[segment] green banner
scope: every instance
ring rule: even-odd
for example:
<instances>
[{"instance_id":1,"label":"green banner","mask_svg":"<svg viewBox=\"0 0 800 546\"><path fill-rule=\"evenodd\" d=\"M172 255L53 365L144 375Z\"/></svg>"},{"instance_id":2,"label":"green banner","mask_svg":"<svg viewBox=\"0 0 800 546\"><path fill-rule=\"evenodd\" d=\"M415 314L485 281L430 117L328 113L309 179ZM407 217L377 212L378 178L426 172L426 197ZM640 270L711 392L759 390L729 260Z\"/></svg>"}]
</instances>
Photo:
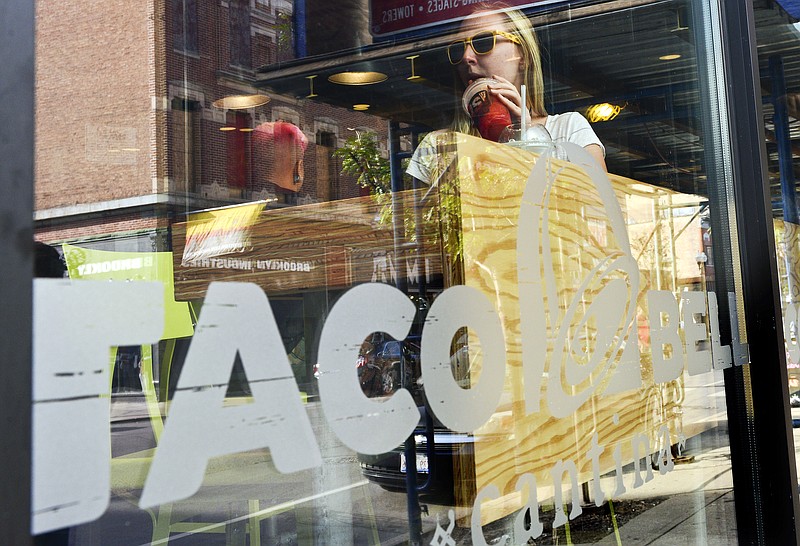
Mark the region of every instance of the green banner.
<instances>
[{"instance_id":1,"label":"green banner","mask_svg":"<svg viewBox=\"0 0 800 546\"><path fill-rule=\"evenodd\" d=\"M133 281L161 281L164 286L164 298L165 324L162 339L167 339L192 336L193 330L188 302L175 302L174 293L173 261L172 252L120 252L95 250L64 244L62 247L70 279Z\"/></svg>"}]
</instances>

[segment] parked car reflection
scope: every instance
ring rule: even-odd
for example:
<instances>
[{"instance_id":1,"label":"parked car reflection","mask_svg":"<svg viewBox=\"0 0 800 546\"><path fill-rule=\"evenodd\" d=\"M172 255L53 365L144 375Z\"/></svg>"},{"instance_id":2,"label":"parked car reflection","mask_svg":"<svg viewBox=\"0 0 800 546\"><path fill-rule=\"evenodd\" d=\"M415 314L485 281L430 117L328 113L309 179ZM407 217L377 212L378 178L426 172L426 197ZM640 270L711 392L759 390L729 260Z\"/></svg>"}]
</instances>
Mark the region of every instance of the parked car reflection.
<instances>
[{"instance_id":1,"label":"parked car reflection","mask_svg":"<svg viewBox=\"0 0 800 546\"><path fill-rule=\"evenodd\" d=\"M424 407L419 407L421 417L420 422L414 432L416 455L415 459L416 481L420 499L434 504L451 505L457 504L454 476L455 462L473 459L475 437L471 435L457 433L448 429L429 416ZM403 493L407 492L406 476L409 465L404 452L404 446L400 445L392 451L378 455L358 455L362 473L366 479L388 491ZM467 492L475 489L474 474L468 473L459 473L460 487Z\"/></svg>"},{"instance_id":2,"label":"parked car reflection","mask_svg":"<svg viewBox=\"0 0 800 546\"><path fill-rule=\"evenodd\" d=\"M473 459L475 437L469 434L456 433L440 423L427 409L420 368L420 345L416 339L410 338L401 342L377 332L368 342L376 342L375 360L392 380L383 383L384 390L378 396L386 396L403 387L411 393L417 404L420 414L420 421L413 434L416 454L412 462L415 466L417 478L416 482L420 498L426 502L448 505L455 505L458 501L454 484L456 461L462 462ZM405 446L401 444L389 452L377 455L358 454L361 470L365 478L388 491L407 493L406 475L410 465L406 457ZM468 330L464 328L455 335L451 347L451 367L454 379L463 388L469 388L470 363L475 359L470 359ZM459 473L458 482L463 491L472 491L474 487L474 472ZM472 346L473 351L479 351L480 344L476 341ZM362 387L367 394L367 388L362 380ZM396 377L401 377L401 383L397 384ZM470 494L462 494L465 499Z\"/></svg>"},{"instance_id":3,"label":"parked car reflection","mask_svg":"<svg viewBox=\"0 0 800 546\"><path fill-rule=\"evenodd\" d=\"M412 339L399 341L382 332L376 332L364 341L359 351L359 355L355 363L361 387L365 395L371 398L391 395L401 388L405 387L414 394L419 390L419 379L420 375L419 362L419 344ZM318 365L314 365L314 377L319 378Z\"/></svg>"}]
</instances>

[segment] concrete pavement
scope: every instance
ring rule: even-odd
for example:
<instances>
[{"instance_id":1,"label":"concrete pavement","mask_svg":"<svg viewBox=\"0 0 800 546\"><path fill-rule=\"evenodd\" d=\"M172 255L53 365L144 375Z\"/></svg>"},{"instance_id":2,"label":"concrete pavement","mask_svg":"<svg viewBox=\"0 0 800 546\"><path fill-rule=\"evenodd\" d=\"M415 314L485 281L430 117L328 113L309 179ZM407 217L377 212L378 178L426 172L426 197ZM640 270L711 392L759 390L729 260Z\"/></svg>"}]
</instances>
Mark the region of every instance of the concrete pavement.
<instances>
[{"instance_id":1,"label":"concrete pavement","mask_svg":"<svg viewBox=\"0 0 800 546\"><path fill-rule=\"evenodd\" d=\"M618 536L609 528L609 534L600 540L592 543L601 545L632 544L666 545L683 544L735 544L737 540L732 481L726 421L719 421L716 426L688 440L684 454L694 458L689 462L676 465L673 471L663 475L654 470L654 479L638 488L629 490L613 499L618 503L640 499L658 499L654 506L627 520L618 529ZM149 418L142 396L123 396L112 399L111 423L121 423ZM614 489L614 477L608 476L601 479L604 492ZM796 453L800 461L800 428L794 430ZM800 419L800 408L793 410L793 415ZM573 541L573 545L590 544ZM628 474L626 484L631 481ZM402 518L405 514L396 514Z\"/></svg>"}]
</instances>

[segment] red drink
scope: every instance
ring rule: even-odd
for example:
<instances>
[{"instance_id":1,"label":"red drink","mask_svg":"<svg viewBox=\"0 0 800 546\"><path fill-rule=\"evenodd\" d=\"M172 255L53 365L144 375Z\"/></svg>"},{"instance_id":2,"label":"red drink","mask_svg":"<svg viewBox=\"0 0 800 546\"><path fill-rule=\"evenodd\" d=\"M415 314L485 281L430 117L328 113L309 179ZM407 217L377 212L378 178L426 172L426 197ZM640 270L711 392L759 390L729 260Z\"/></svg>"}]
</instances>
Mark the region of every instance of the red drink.
<instances>
[{"instance_id":1,"label":"red drink","mask_svg":"<svg viewBox=\"0 0 800 546\"><path fill-rule=\"evenodd\" d=\"M511 117L507 108L493 97L489 91L489 86L493 84L500 84L495 79L481 78L468 86L464 93L462 101L465 110L470 116L474 124L483 138L497 142L501 134L511 123Z\"/></svg>"}]
</instances>

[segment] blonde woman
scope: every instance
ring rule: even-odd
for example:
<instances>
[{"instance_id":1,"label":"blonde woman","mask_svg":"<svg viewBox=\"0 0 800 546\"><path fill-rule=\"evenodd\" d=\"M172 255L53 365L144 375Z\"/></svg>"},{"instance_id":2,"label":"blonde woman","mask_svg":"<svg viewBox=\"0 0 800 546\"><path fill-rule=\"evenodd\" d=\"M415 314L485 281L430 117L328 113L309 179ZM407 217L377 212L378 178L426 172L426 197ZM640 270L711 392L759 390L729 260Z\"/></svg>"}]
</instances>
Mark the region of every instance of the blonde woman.
<instances>
[{"instance_id":1,"label":"blonde woman","mask_svg":"<svg viewBox=\"0 0 800 546\"><path fill-rule=\"evenodd\" d=\"M458 38L448 45L447 53L450 64L454 66L456 74L456 113L452 129L461 133L478 134L471 120L461 107L461 96L468 85L479 78L491 78L500 83L490 86L489 92L509 110L512 123L519 122L524 114L528 125L539 124L545 127L555 142L570 142L583 146L605 171L604 146L585 118L577 112L549 116L544 105L544 88L539 47L534 31L527 17L519 10L507 9L496 3L479 8L462 23ZM435 131L423 140L411 160L407 173L424 182L432 184L440 167L447 162L447 132ZM522 83L526 86L526 103L523 107L520 91Z\"/></svg>"}]
</instances>

